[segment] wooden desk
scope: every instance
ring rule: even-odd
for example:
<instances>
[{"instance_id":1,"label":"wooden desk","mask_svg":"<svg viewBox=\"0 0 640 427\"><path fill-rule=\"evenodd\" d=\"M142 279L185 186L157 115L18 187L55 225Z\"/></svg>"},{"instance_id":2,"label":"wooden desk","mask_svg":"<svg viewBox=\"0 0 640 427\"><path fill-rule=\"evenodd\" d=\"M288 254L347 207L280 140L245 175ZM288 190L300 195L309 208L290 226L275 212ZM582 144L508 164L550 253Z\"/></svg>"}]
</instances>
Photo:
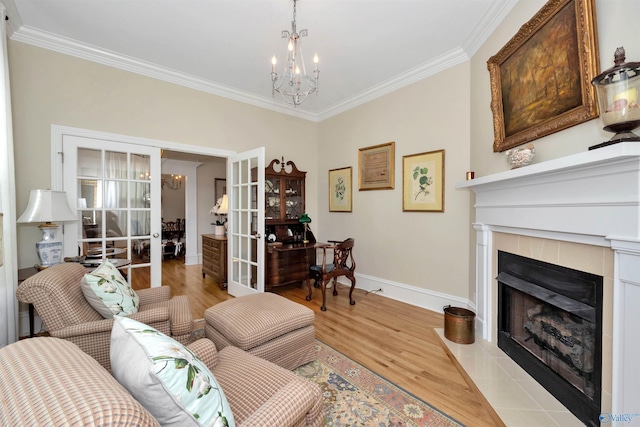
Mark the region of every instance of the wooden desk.
<instances>
[{"instance_id":1,"label":"wooden desk","mask_svg":"<svg viewBox=\"0 0 640 427\"><path fill-rule=\"evenodd\" d=\"M300 243L284 244L280 245L267 243L265 270L265 290L270 290L276 287L298 282L304 282L308 275L310 266L316 264L316 248L326 244L320 243Z\"/></svg>"}]
</instances>

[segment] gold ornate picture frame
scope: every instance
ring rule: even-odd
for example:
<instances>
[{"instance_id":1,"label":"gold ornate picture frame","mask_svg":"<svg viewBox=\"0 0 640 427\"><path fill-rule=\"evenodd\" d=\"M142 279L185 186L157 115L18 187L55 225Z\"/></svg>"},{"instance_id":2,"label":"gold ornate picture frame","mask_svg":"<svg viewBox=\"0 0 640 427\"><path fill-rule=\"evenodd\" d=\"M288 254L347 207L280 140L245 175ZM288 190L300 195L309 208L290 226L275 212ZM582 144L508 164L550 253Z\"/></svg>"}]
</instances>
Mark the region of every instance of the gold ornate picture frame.
<instances>
[{"instance_id":1,"label":"gold ornate picture frame","mask_svg":"<svg viewBox=\"0 0 640 427\"><path fill-rule=\"evenodd\" d=\"M335 169L329 170L329 212L352 212L352 167L347 167L345 168Z\"/></svg>"},{"instance_id":2,"label":"gold ornate picture frame","mask_svg":"<svg viewBox=\"0 0 640 427\"><path fill-rule=\"evenodd\" d=\"M428 212L444 212L444 186L445 170L444 171L445 149L440 150L403 156L403 211Z\"/></svg>"},{"instance_id":3,"label":"gold ornate picture frame","mask_svg":"<svg viewBox=\"0 0 640 427\"><path fill-rule=\"evenodd\" d=\"M516 35L495 55L487 63L490 75L494 134L493 152L500 152L598 117L598 110L595 91L590 82L598 73L599 59L595 11L595 0L549 0L530 21L523 25Z\"/></svg>"},{"instance_id":4,"label":"gold ornate picture frame","mask_svg":"<svg viewBox=\"0 0 640 427\"><path fill-rule=\"evenodd\" d=\"M359 149L358 158L358 187L360 191L367 190L394 189L394 164L395 160L394 155L395 142L388 143L362 148Z\"/></svg>"}]
</instances>

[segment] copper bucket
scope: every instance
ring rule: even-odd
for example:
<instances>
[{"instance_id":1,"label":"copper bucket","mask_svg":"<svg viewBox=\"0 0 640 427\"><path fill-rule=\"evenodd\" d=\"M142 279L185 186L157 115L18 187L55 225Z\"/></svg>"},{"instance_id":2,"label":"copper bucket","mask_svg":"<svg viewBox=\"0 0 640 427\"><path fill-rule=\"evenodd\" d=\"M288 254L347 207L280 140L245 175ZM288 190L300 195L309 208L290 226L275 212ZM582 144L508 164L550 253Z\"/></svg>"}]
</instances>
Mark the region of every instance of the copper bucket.
<instances>
[{"instance_id":1,"label":"copper bucket","mask_svg":"<svg viewBox=\"0 0 640 427\"><path fill-rule=\"evenodd\" d=\"M475 313L469 310L462 308L447 306L443 307L444 313L444 334L447 339L456 343L465 344L470 344L475 342Z\"/></svg>"}]
</instances>

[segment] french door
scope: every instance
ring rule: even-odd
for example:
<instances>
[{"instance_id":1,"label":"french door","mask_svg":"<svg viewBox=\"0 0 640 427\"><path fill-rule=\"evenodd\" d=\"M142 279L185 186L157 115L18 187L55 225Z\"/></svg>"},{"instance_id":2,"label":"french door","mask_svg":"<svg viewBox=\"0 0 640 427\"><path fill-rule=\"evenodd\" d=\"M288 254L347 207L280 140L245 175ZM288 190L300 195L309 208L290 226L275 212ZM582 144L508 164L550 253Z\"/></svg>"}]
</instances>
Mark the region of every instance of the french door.
<instances>
[{"instance_id":1,"label":"french door","mask_svg":"<svg viewBox=\"0 0 640 427\"><path fill-rule=\"evenodd\" d=\"M228 293L236 297L251 294L264 292L264 254L265 246L264 242L265 222L264 214L265 148L261 147L250 151L229 156L227 166L227 189L229 201L228 258Z\"/></svg>"},{"instance_id":2,"label":"french door","mask_svg":"<svg viewBox=\"0 0 640 427\"><path fill-rule=\"evenodd\" d=\"M162 281L161 234L161 165L159 148L128 143L70 135L62 135L63 170L62 185L69 198L77 208L79 222L65 224L64 241L65 256L83 255L97 263L104 258L112 258L122 265L130 283L141 286L160 286Z\"/></svg>"}]
</instances>

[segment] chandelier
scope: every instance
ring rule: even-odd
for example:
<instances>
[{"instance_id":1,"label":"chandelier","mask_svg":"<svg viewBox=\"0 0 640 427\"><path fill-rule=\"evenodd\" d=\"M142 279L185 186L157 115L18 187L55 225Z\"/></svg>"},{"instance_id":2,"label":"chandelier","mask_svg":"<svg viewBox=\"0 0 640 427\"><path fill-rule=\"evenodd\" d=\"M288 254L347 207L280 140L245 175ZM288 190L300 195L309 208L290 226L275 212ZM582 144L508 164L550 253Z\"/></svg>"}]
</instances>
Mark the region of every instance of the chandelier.
<instances>
[{"instance_id":1,"label":"chandelier","mask_svg":"<svg viewBox=\"0 0 640 427\"><path fill-rule=\"evenodd\" d=\"M304 102L308 95L315 92L317 93L319 73L318 66L318 58L317 54L313 57L314 66L313 77L307 75L302 53L301 38L307 36L309 32L305 29L298 33L296 29L296 0L294 0L292 27L291 32L283 30L280 37L289 39L288 46L288 57L282 74L278 75L276 72L276 56L272 56L272 70L271 74L272 82L272 97L276 92L281 95L284 101L295 106L299 105Z\"/></svg>"},{"instance_id":2,"label":"chandelier","mask_svg":"<svg viewBox=\"0 0 640 427\"><path fill-rule=\"evenodd\" d=\"M164 188L166 187L172 190L177 190L181 189L182 185L182 176L180 175L171 175L171 179L167 179L163 177L161 180L161 187Z\"/></svg>"}]
</instances>

